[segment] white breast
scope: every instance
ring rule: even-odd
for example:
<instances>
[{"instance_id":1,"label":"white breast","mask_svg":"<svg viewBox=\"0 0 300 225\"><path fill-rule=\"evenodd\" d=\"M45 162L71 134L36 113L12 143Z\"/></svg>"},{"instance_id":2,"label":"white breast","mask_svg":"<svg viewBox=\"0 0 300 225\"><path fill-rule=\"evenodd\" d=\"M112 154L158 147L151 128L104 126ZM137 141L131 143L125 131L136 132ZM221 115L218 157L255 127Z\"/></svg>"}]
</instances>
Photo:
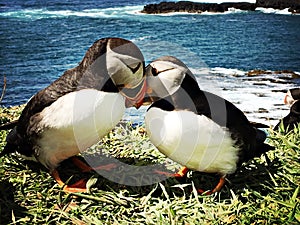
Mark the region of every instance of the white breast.
<instances>
[{"instance_id":1,"label":"white breast","mask_svg":"<svg viewBox=\"0 0 300 225\"><path fill-rule=\"evenodd\" d=\"M92 89L86 89L75 92L72 92L60 98L41 112L42 120L39 125L46 128L38 141L37 145L39 154L37 159L48 168L55 168L60 161L75 155L85 150L89 147L95 144L113 128L121 119L125 111L125 98L118 93L111 93L103 92Z\"/></svg>"},{"instance_id":2,"label":"white breast","mask_svg":"<svg viewBox=\"0 0 300 225\"><path fill-rule=\"evenodd\" d=\"M150 137L151 142L164 154L171 159L191 169L204 172L217 172L223 174L233 173L236 169L238 148L233 147L233 142L228 131L218 125L208 118L202 115L197 115L189 111L173 111L169 112L153 107L148 110L145 117L145 121L146 129Z\"/></svg>"}]
</instances>

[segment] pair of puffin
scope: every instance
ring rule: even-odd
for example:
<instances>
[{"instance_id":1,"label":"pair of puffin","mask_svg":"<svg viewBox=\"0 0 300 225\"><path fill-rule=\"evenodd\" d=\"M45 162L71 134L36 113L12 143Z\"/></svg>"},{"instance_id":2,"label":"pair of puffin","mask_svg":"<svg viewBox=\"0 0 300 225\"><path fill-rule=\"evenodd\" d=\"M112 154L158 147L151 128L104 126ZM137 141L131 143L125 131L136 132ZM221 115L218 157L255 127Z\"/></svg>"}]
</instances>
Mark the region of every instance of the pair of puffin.
<instances>
[{"instance_id":1,"label":"pair of puffin","mask_svg":"<svg viewBox=\"0 0 300 225\"><path fill-rule=\"evenodd\" d=\"M281 124L282 124L285 131L286 132L288 132L294 129L294 127L298 125L300 122L300 88L295 88L288 90L284 98L284 103L292 108L290 108L290 113L282 119L280 121L274 128L274 130L278 130Z\"/></svg>"},{"instance_id":2,"label":"pair of puffin","mask_svg":"<svg viewBox=\"0 0 300 225\"><path fill-rule=\"evenodd\" d=\"M221 175L220 181L216 187L208 193L219 191L224 184L226 175L234 173L241 164L262 154L273 148L273 147L265 143L266 137L265 132L256 128L263 125L249 122L244 113L228 101L214 94L200 89L195 77L184 63L172 56L164 56L153 61L146 68L146 77L148 90L144 100L144 104L152 103L145 115L145 127L151 141L156 147L161 152L174 161L184 166L175 176L183 176L190 169L197 171L209 173L217 173Z\"/></svg>"},{"instance_id":3,"label":"pair of puffin","mask_svg":"<svg viewBox=\"0 0 300 225\"><path fill-rule=\"evenodd\" d=\"M145 125L151 141L165 155L184 166L180 172L182 176L189 169L210 173L218 173L222 176L218 185L212 192L218 191L224 183L226 174L234 173L243 162L260 155L273 148L265 143L266 134L250 123L242 112L231 103L218 96L200 89L194 76L184 63L178 59L170 56L162 57L152 62L145 69L144 58L138 47L131 42L120 38L105 38L97 41L91 46L78 66L65 72L62 76L30 99L23 111L18 121L2 126L8 128L13 127L6 139L7 143L0 155L16 152L29 157L33 157L43 165L48 168L58 183L63 184L56 169L60 162L78 154L97 142L111 130L121 119L126 107L134 106L137 108L142 104L152 103L145 115ZM64 191L85 191L85 183L78 183L69 186L65 184ZM85 170L88 165L80 165Z\"/></svg>"},{"instance_id":4,"label":"pair of puffin","mask_svg":"<svg viewBox=\"0 0 300 225\"><path fill-rule=\"evenodd\" d=\"M17 152L27 157L33 157L50 171L59 184L64 185L56 169L60 162L78 154L97 142L110 131L114 128L121 119L127 107L135 106L137 108L141 105L146 90L144 58L139 48L130 41L119 38L104 38L95 42L88 50L79 65L72 69L65 71L64 74L44 89L40 91L31 98L22 112L18 121L3 126L2 129L12 128L6 139L6 145L0 155L2 156L8 153ZM64 190L73 192L80 191L85 191L85 185L82 181L72 185L65 185ZM74 159L84 170L89 167Z\"/></svg>"}]
</instances>

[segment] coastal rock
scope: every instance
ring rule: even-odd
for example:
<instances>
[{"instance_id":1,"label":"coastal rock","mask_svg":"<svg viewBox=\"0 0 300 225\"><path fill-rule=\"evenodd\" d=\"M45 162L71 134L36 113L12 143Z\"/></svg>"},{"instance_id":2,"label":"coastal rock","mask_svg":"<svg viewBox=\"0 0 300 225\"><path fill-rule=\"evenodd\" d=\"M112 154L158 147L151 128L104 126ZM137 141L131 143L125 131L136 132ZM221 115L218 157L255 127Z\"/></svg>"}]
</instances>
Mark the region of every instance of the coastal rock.
<instances>
[{"instance_id":1,"label":"coastal rock","mask_svg":"<svg viewBox=\"0 0 300 225\"><path fill-rule=\"evenodd\" d=\"M248 76L257 76L265 74L273 74L271 73L273 72L264 70L256 69L254 70L249 71L245 74Z\"/></svg>"},{"instance_id":2,"label":"coastal rock","mask_svg":"<svg viewBox=\"0 0 300 225\"><path fill-rule=\"evenodd\" d=\"M149 4L144 6L142 13L151 14L169 13L178 12L198 13L207 12L224 12L229 10L232 8L243 10L254 11L258 7L279 9L281 10L289 7L289 11L293 13L300 13L300 0L258 0L254 3L242 2L243 0L240 2L226 2L218 4L216 3L202 3L186 1L170 2L163 2L156 4Z\"/></svg>"},{"instance_id":3,"label":"coastal rock","mask_svg":"<svg viewBox=\"0 0 300 225\"><path fill-rule=\"evenodd\" d=\"M300 0L256 0L256 7L270 8L279 9L281 10L284 9L288 8L289 10L289 12L296 13L300 13Z\"/></svg>"},{"instance_id":4,"label":"coastal rock","mask_svg":"<svg viewBox=\"0 0 300 225\"><path fill-rule=\"evenodd\" d=\"M257 69L253 70L251 70L246 73L246 75L251 77L252 76L268 75L273 74L278 75L283 75L278 77L285 80L296 79L300 79L300 75L297 73L293 71L289 70L272 71L263 70Z\"/></svg>"},{"instance_id":5,"label":"coastal rock","mask_svg":"<svg viewBox=\"0 0 300 225\"><path fill-rule=\"evenodd\" d=\"M152 14L167 13L178 12L199 13L206 12L204 11L211 12L223 12L228 11L229 8L233 8L243 10L249 10L254 11L256 6L252 3L243 2L239 3L223 3L219 4L215 3L201 3L186 1L181 1L177 2L163 2L156 4L152 4L146 5L142 11L142 13Z\"/></svg>"}]
</instances>

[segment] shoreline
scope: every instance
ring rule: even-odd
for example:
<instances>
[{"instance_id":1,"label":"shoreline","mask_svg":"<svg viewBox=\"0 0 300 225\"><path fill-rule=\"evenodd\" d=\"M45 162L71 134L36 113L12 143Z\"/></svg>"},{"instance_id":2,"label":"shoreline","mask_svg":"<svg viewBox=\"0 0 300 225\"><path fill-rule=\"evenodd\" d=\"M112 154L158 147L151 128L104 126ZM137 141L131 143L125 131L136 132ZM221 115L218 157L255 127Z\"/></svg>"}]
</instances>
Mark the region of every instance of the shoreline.
<instances>
[{"instance_id":1,"label":"shoreline","mask_svg":"<svg viewBox=\"0 0 300 225\"><path fill-rule=\"evenodd\" d=\"M200 14L205 12L214 13L223 13L229 11L233 9L238 10L250 11L254 11L258 8L263 8L267 9L271 8L279 10L286 10L292 14L300 14L300 0L289 1L279 0L256 0L256 3L243 2L243 0L240 2L231 2L228 0L228 2L216 3L207 3L187 1L169 2L162 2L154 4L149 4L145 5L141 13L148 14L158 14L175 13L179 12L184 13L189 13Z\"/></svg>"},{"instance_id":2,"label":"shoreline","mask_svg":"<svg viewBox=\"0 0 300 225\"><path fill-rule=\"evenodd\" d=\"M195 75L200 88L220 96L231 102L241 110L243 111L249 120L257 122L265 123L270 126L275 126L279 120L288 114L289 108L283 102L286 91L291 88L298 87L300 83L300 72L289 70L267 70L255 69L244 71L236 69L229 69L217 67L206 72L198 69L192 69L192 71ZM123 120L138 125L143 122L143 114L147 110L146 106L138 110L131 108L126 110ZM20 104L10 105L0 104L0 108L3 110L13 108L17 109L17 111L23 108L27 104ZM4 120L2 123L9 122Z\"/></svg>"}]
</instances>

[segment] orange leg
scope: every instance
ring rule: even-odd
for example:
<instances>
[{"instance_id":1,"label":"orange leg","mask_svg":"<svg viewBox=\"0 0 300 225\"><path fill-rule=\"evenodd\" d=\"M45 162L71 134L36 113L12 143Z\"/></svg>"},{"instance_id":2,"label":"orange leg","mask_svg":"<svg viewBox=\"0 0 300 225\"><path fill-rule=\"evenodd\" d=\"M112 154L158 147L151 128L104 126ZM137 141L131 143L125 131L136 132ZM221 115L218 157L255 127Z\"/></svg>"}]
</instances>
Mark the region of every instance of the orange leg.
<instances>
[{"instance_id":1,"label":"orange leg","mask_svg":"<svg viewBox=\"0 0 300 225\"><path fill-rule=\"evenodd\" d=\"M184 166L185 167L182 167L179 171L175 173L171 173L158 170L155 170L155 173L162 175L164 175L170 177L182 178L183 177L187 174L188 170L188 168Z\"/></svg>"},{"instance_id":2,"label":"orange leg","mask_svg":"<svg viewBox=\"0 0 300 225\"><path fill-rule=\"evenodd\" d=\"M75 165L79 168L80 168L82 172L89 172L93 170L106 170L108 171L116 167L116 165L112 163L105 165L94 167L92 167L88 165L76 157L74 157L76 156L72 157L72 160Z\"/></svg>"},{"instance_id":3,"label":"orange leg","mask_svg":"<svg viewBox=\"0 0 300 225\"><path fill-rule=\"evenodd\" d=\"M225 176L222 176L219 181L215 188L213 190L206 192L207 195L214 194L212 193L219 192L221 190L224 185L226 180L225 181ZM204 190L200 189L196 190L201 194L205 192Z\"/></svg>"},{"instance_id":4,"label":"orange leg","mask_svg":"<svg viewBox=\"0 0 300 225\"><path fill-rule=\"evenodd\" d=\"M71 185L68 185L64 183L61 179L57 170L56 169L52 171L51 174L58 184L63 187L63 190L67 192L85 192L87 191L86 186L86 181L83 180L83 179Z\"/></svg>"},{"instance_id":5,"label":"orange leg","mask_svg":"<svg viewBox=\"0 0 300 225\"><path fill-rule=\"evenodd\" d=\"M86 180L84 179L82 179L73 184L69 185L65 184L61 179L57 170L56 169L52 171L51 174L60 186L62 186L64 191L69 192L85 192L87 191L86 186ZM88 165L84 162L79 159L75 156L71 158L73 162L78 168L80 168L82 172L88 172L94 170L106 170L108 171L117 166L114 164L113 163L93 168Z\"/></svg>"},{"instance_id":6,"label":"orange leg","mask_svg":"<svg viewBox=\"0 0 300 225\"><path fill-rule=\"evenodd\" d=\"M184 166L184 167L181 168L178 172L173 175L178 178L179 177L183 177L187 174L188 170L188 168Z\"/></svg>"}]
</instances>

